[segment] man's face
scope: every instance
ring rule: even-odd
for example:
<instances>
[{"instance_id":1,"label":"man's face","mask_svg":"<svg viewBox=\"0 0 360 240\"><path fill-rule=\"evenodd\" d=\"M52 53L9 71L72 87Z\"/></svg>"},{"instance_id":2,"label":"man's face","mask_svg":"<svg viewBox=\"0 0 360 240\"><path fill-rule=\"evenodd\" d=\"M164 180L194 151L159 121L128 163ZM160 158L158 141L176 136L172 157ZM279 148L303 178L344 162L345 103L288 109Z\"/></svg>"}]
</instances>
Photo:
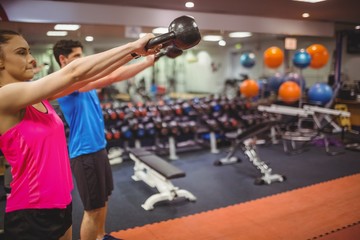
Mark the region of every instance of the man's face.
<instances>
[{"instance_id":1,"label":"man's face","mask_svg":"<svg viewBox=\"0 0 360 240\"><path fill-rule=\"evenodd\" d=\"M78 58L82 57L83 54L82 49L81 47L77 47L72 49L72 53L71 53L66 57L62 55L60 56L61 66L63 67L65 66L74 60Z\"/></svg>"}]
</instances>

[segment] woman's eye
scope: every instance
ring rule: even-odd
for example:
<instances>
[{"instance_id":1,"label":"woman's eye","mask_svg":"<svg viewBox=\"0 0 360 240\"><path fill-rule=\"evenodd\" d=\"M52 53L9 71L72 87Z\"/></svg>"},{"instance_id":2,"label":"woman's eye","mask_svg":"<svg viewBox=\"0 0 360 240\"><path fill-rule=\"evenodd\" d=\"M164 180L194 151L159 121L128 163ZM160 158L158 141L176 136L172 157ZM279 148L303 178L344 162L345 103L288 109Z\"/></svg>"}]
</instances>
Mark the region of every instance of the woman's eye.
<instances>
[{"instance_id":1,"label":"woman's eye","mask_svg":"<svg viewBox=\"0 0 360 240\"><path fill-rule=\"evenodd\" d=\"M24 50L19 50L18 53L20 55L25 55L30 54L27 50L23 49Z\"/></svg>"}]
</instances>

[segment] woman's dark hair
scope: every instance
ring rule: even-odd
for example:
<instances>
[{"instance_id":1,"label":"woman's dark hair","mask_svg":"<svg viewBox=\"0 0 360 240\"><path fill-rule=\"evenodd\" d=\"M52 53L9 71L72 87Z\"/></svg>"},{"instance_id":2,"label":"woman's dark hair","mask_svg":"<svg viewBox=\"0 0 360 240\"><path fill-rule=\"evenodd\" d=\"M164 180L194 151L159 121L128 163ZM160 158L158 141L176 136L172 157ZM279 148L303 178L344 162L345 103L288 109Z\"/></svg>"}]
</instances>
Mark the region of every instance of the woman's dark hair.
<instances>
[{"instance_id":1,"label":"woman's dark hair","mask_svg":"<svg viewBox=\"0 0 360 240\"><path fill-rule=\"evenodd\" d=\"M4 55L3 57L2 45L8 43L9 40L15 36L21 36L21 34L15 31L9 30L0 30L0 59L3 59Z\"/></svg>"},{"instance_id":2,"label":"woman's dark hair","mask_svg":"<svg viewBox=\"0 0 360 240\"><path fill-rule=\"evenodd\" d=\"M59 56L62 55L68 57L69 54L72 53L73 48L77 48L79 47L83 49L83 45L78 41L70 40L59 40L53 47L53 54L55 58L55 59L59 65L60 66L61 66Z\"/></svg>"}]
</instances>

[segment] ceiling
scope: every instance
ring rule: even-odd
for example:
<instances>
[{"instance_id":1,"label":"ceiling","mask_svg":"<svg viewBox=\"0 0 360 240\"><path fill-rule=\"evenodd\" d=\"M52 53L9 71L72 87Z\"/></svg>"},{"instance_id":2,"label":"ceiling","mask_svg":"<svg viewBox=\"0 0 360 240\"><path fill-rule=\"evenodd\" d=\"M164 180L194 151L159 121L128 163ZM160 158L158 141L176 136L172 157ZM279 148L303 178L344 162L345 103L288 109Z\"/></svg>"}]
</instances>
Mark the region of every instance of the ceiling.
<instances>
[{"instance_id":1,"label":"ceiling","mask_svg":"<svg viewBox=\"0 0 360 240\"><path fill-rule=\"evenodd\" d=\"M290 0L201 0L193 0L195 7L189 11L208 13L236 15L246 16L280 18L278 19L304 20L301 16L302 12L308 12L311 17L305 20L336 23L337 28L344 29L353 29L355 25L360 24L360 16L359 12L360 6L360 0L329 0L316 4L297 2ZM100 4L98 0L51 0L47 2L66 2L87 3L122 6L184 11L184 5L185 1L159 0L102 0ZM97 40L105 45L124 40L124 35L118 34L124 32L124 26L116 25L109 25L83 24L79 31L71 33L68 37L73 38L83 37L89 34L95 35ZM25 35L31 45L38 44L54 43L57 39L56 38L46 39L45 32L52 29L55 24L47 23L41 23L7 22L1 21L1 27L14 29ZM258 33L251 38L252 41L261 39L274 38L278 38L279 35L260 34ZM152 29L144 27L143 32L150 32ZM215 28L213 33L217 33ZM209 33L208 29L205 33Z\"/></svg>"},{"instance_id":2,"label":"ceiling","mask_svg":"<svg viewBox=\"0 0 360 240\"><path fill-rule=\"evenodd\" d=\"M346 23L360 24L360 13L359 15L360 4L360 0L329 0L315 4L300 2L289 0L192 0L195 4L193 11L199 12L227 14L253 16L257 16L300 20L302 12L307 12L311 14L310 20L327 21L331 22ZM187 1L176 0L178 1L168 0L102 0L101 4L152 8L161 9L180 10L184 10L184 3ZM67 2L90 3L99 4L99 0L52 0L59 2Z\"/></svg>"}]
</instances>

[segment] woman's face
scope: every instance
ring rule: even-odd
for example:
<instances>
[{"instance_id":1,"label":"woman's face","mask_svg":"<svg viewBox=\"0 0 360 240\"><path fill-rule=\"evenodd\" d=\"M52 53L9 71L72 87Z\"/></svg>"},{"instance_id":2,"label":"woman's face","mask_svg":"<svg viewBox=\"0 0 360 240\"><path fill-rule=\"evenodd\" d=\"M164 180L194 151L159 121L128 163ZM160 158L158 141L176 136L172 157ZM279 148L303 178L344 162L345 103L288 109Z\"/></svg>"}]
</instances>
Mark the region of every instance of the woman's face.
<instances>
[{"instance_id":1,"label":"woman's face","mask_svg":"<svg viewBox=\"0 0 360 240\"><path fill-rule=\"evenodd\" d=\"M31 54L30 49L28 44L24 38L20 36L13 36L7 43L2 45L3 55L3 60L2 58L4 68L1 73L3 77L7 78L6 81L27 81L32 79L34 75L33 66L35 60Z\"/></svg>"}]
</instances>

